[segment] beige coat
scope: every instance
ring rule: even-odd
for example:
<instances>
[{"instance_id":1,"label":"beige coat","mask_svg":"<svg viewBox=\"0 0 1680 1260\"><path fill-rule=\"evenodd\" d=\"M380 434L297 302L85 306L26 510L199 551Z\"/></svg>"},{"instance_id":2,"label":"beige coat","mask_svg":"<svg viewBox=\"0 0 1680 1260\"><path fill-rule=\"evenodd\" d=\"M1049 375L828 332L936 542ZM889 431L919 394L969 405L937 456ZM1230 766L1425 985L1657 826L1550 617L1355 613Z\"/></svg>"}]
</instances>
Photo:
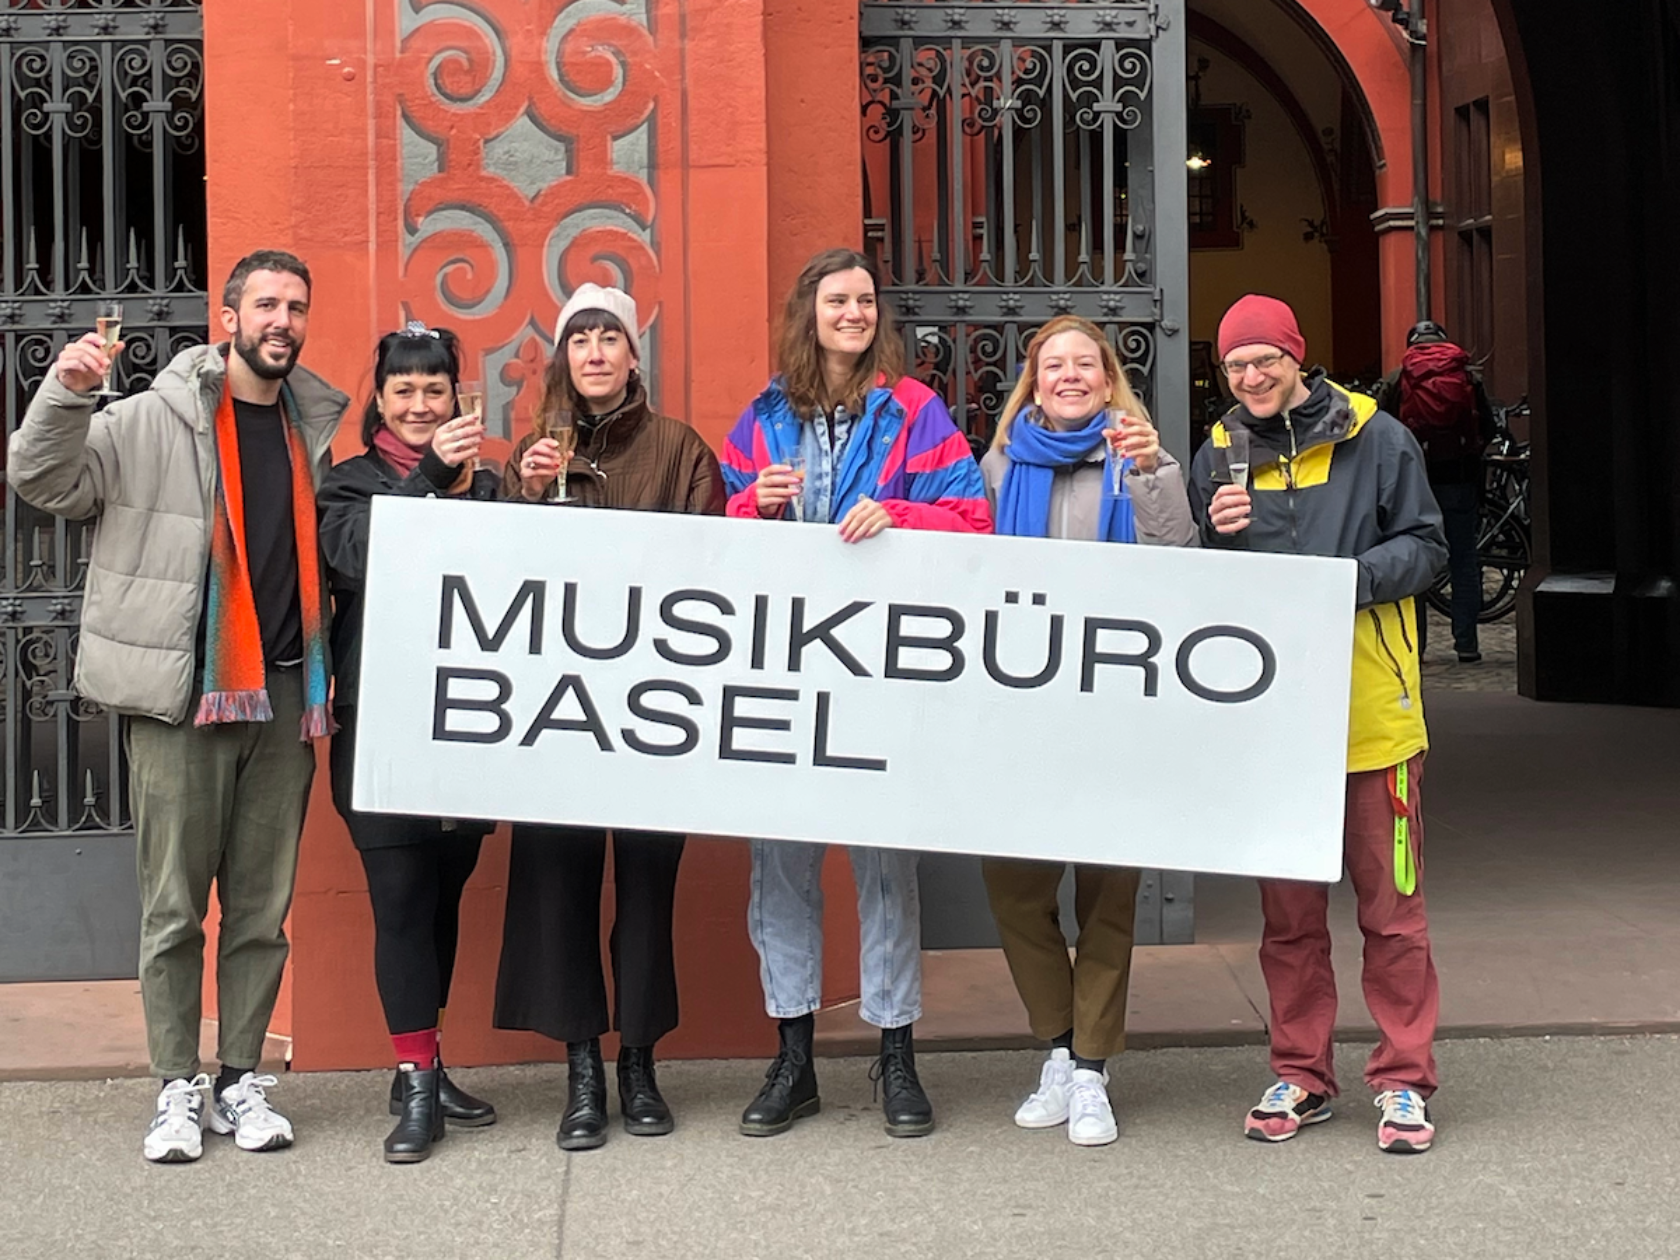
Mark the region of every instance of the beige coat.
<instances>
[{"instance_id":1,"label":"beige coat","mask_svg":"<svg viewBox=\"0 0 1680 1260\"><path fill-rule=\"evenodd\" d=\"M217 476L214 423L226 372L226 347L197 346L180 354L158 375L152 388L94 413L94 397L71 392L50 372L10 441L7 480L19 497L45 511L72 519L96 518L87 575L74 685L79 695L117 712L181 723L197 690L194 647L207 582L213 497ZM330 444L349 399L304 369L294 369L288 381L318 486L330 463Z\"/></svg>"},{"instance_id":2,"label":"beige coat","mask_svg":"<svg viewBox=\"0 0 1680 1260\"><path fill-rule=\"evenodd\" d=\"M1146 544L1173 546L1196 546L1199 538L1190 510L1182 467L1163 450L1156 471L1149 475L1133 469L1128 472L1126 486L1133 501L1138 542ZM1096 540L1107 474L1103 449L1099 444L1080 465L1055 471L1050 502L1048 537L1061 539ZM988 501L996 518L999 490L1011 462L1004 450L992 449L980 460Z\"/></svg>"}]
</instances>

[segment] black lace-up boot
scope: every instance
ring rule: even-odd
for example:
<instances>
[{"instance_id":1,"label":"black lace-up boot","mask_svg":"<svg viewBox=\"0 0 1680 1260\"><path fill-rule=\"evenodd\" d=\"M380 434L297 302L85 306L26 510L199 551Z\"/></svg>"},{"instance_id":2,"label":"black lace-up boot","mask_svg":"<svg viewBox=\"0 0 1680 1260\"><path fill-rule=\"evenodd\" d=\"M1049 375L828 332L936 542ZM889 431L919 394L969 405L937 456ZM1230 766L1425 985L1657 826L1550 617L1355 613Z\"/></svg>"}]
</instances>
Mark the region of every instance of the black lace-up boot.
<instances>
[{"instance_id":1,"label":"black lace-up boot","mask_svg":"<svg viewBox=\"0 0 1680 1260\"><path fill-rule=\"evenodd\" d=\"M796 1120L820 1112L820 1100L812 1056L814 1033L814 1018L808 1015L796 1019L782 1020L779 1025L780 1051L767 1070L765 1084L743 1114L739 1127L742 1134L749 1136L771 1136L786 1131Z\"/></svg>"},{"instance_id":2,"label":"black lace-up boot","mask_svg":"<svg viewBox=\"0 0 1680 1260\"><path fill-rule=\"evenodd\" d=\"M649 1047L621 1047L617 1067L617 1081L622 1119L627 1133L640 1136L656 1136L672 1133L674 1126L673 1117L659 1090L655 1074L653 1048Z\"/></svg>"},{"instance_id":3,"label":"black lace-up boot","mask_svg":"<svg viewBox=\"0 0 1680 1260\"><path fill-rule=\"evenodd\" d=\"M465 1127L481 1127L494 1124L497 1118L494 1106L473 1096L452 1081L439 1059L438 1063L439 1081L438 1090L440 1107L447 1121ZM402 1105L403 1074L399 1069L394 1078L391 1087L389 1109L392 1115L401 1115Z\"/></svg>"},{"instance_id":4,"label":"black lace-up boot","mask_svg":"<svg viewBox=\"0 0 1680 1260\"><path fill-rule=\"evenodd\" d=\"M592 1039L586 1042L568 1042L568 1104L556 1136L559 1147L567 1151L597 1148L605 1143L607 1126L607 1088L599 1040Z\"/></svg>"},{"instance_id":5,"label":"black lace-up boot","mask_svg":"<svg viewBox=\"0 0 1680 1260\"><path fill-rule=\"evenodd\" d=\"M929 1133L935 1128L932 1106L920 1082L915 1066L912 1024L882 1031L880 1056L870 1071L871 1080L880 1086L886 1132L893 1137L916 1137Z\"/></svg>"}]
</instances>

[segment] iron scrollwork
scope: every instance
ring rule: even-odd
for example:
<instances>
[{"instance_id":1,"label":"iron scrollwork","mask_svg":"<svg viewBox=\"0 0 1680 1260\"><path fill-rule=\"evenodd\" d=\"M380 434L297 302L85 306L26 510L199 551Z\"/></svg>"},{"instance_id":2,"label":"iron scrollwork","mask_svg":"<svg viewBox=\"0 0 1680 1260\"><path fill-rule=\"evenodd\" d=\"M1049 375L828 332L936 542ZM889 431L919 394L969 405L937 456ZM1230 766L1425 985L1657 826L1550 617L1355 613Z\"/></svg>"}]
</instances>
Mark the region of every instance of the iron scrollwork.
<instances>
[{"instance_id":1,"label":"iron scrollwork","mask_svg":"<svg viewBox=\"0 0 1680 1260\"><path fill-rule=\"evenodd\" d=\"M207 338L201 0L0 0L0 49L13 128L0 173L0 346L0 393L9 437L65 341L92 328L98 302L112 297L125 303L124 349L114 379L122 392L142 391L174 354ZM6 755L0 771L0 835L128 831L119 721L73 693L74 671L91 524L54 519L8 494L4 506L5 546L0 553L0 714Z\"/></svg>"}]
</instances>

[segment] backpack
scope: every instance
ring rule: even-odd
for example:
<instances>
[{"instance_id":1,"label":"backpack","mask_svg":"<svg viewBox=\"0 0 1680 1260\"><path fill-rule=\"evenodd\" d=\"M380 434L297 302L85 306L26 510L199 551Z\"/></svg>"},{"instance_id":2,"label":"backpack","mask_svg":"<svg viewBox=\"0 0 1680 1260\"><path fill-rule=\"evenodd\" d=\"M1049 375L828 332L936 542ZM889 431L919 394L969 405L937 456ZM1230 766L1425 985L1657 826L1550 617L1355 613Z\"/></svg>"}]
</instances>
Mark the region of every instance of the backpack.
<instances>
[{"instance_id":1,"label":"backpack","mask_svg":"<svg viewBox=\"0 0 1680 1260\"><path fill-rule=\"evenodd\" d=\"M1475 385L1469 369L1470 359L1467 351L1447 341L1412 346L1403 356L1398 384L1399 418L1416 437L1429 463L1439 463L1479 452L1481 444Z\"/></svg>"}]
</instances>

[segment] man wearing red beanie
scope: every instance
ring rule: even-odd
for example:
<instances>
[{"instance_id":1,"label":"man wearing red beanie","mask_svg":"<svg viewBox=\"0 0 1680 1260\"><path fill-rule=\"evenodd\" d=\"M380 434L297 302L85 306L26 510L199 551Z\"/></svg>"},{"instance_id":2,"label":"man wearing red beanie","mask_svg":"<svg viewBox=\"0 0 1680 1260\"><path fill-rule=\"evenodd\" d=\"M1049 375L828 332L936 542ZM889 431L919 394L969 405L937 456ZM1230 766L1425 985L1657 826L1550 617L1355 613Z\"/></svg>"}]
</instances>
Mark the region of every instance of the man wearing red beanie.
<instances>
[{"instance_id":1,"label":"man wearing red beanie","mask_svg":"<svg viewBox=\"0 0 1680 1260\"><path fill-rule=\"evenodd\" d=\"M1409 431L1371 399L1333 385L1319 368L1304 373L1306 347L1292 309L1275 298L1248 294L1231 307L1219 326L1218 351L1237 404L1218 424L1191 466L1190 495L1205 546L1354 558L1358 566L1343 850L1364 937L1363 988L1381 1038L1364 1071L1379 1108L1378 1146L1386 1152L1426 1151L1434 1138L1426 1102L1438 1084L1432 1046L1438 1013L1438 984L1430 948L1422 887L1420 788L1427 738L1422 709L1413 597L1427 590L1448 560L1441 515L1429 488L1422 452ZM1337 1090L1332 1045L1337 999L1327 918L1328 888L1321 884L1262 879L1263 936L1259 954L1270 997L1271 1064L1277 1080L1244 1120L1247 1137L1272 1143L1288 1140L1303 1127L1329 1119Z\"/></svg>"}]
</instances>

